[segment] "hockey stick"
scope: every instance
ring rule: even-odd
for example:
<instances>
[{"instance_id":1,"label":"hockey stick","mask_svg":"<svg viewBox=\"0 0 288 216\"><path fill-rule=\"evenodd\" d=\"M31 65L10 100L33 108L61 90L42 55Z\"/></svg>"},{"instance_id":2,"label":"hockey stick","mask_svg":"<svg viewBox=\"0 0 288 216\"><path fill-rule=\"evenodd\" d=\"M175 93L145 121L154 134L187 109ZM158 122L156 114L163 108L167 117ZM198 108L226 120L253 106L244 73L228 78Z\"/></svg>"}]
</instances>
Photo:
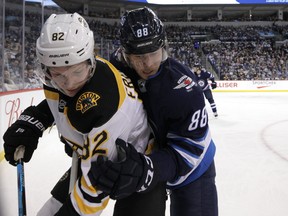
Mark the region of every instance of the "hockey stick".
<instances>
[{"instance_id":1,"label":"hockey stick","mask_svg":"<svg viewBox=\"0 0 288 216\"><path fill-rule=\"evenodd\" d=\"M69 193L71 193L77 180L78 164L78 156L76 152L74 151L73 150L72 159L72 163L70 175L69 189Z\"/></svg>"},{"instance_id":2,"label":"hockey stick","mask_svg":"<svg viewBox=\"0 0 288 216\"><path fill-rule=\"evenodd\" d=\"M25 147L23 146L19 146L16 150L14 154L14 158L16 162L17 160L17 174L18 192L18 215L21 216L26 216L26 205L25 188L24 169L24 165L22 160L24 156Z\"/></svg>"}]
</instances>

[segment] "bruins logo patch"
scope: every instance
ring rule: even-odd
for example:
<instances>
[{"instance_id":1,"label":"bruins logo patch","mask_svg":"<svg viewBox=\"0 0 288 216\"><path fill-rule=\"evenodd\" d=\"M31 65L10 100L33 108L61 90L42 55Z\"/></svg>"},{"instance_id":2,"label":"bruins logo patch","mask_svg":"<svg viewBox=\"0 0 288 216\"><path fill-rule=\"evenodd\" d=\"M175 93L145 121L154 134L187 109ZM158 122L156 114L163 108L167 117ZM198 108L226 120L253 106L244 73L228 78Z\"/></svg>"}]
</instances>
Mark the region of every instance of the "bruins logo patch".
<instances>
[{"instance_id":1,"label":"bruins logo patch","mask_svg":"<svg viewBox=\"0 0 288 216\"><path fill-rule=\"evenodd\" d=\"M91 108L95 106L97 106L97 100L101 99L100 98L100 96L93 92L84 92L78 99L76 105L76 110L81 112L84 113Z\"/></svg>"}]
</instances>

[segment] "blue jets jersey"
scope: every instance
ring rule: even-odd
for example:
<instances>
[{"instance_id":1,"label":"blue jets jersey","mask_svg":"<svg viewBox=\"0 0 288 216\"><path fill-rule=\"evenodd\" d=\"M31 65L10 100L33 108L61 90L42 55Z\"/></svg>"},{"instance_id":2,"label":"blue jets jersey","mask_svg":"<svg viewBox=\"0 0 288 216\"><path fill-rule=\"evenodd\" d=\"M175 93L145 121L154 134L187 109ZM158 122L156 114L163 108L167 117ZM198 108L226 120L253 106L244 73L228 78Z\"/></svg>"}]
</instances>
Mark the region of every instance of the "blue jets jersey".
<instances>
[{"instance_id":1,"label":"blue jets jersey","mask_svg":"<svg viewBox=\"0 0 288 216\"><path fill-rule=\"evenodd\" d=\"M159 179L164 179L168 181L168 188L175 188L189 183L195 180L205 172L212 162L215 154L215 146L210 134L208 123L208 116L205 107L205 103L202 88L198 85L194 75L189 68L170 58L166 59L161 65L158 72L153 76L146 80L141 80L134 71L123 63L117 53L112 55L110 60L118 69L127 74L138 87L139 93L143 101L144 107L147 111L148 117L156 139L156 141L160 148L164 149L163 154L157 154L155 160L159 162L160 166ZM163 159L159 158L163 155ZM154 159L152 153L151 157Z\"/></svg>"},{"instance_id":2,"label":"blue jets jersey","mask_svg":"<svg viewBox=\"0 0 288 216\"><path fill-rule=\"evenodd\" d=\"M198 85L201 86L201 87L203 90L204 91L208 89L210 89L210 85L208 81L210 80L210 81L214 82L215 80L215 79L214 75L210 72L205 70L206 69L201 69L201 73L199 74L198 75L195 71L194 73L196 77Z\"/></svg>"}]
</instances>

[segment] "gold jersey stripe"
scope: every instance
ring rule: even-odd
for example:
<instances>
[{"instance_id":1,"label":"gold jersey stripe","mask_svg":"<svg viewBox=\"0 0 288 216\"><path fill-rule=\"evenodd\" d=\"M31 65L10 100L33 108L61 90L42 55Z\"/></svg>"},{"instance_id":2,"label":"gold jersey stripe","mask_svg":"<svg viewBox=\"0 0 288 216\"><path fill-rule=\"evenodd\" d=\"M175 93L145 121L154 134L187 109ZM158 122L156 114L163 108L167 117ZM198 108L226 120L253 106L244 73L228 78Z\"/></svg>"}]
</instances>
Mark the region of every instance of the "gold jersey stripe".
<instances>
[{"instance_id":1,"label":"gold jersey stripe","mask_svg":"<svg viewBox=\"0 0 288 216\"><path fill-rule=\"evenodd\" d=\"M92 186L88 186L87 182L86 182L84 177L82 175L81 180L81 186L85 188L87 189L85 190L92 191L94 193L96 193L96 189L91 185Z\"/></svg>"},{"instance_id":2,"label":"gold jersey stripe","mask_svg":"<svg viewBox=\"0 0 288 216\"><path fill-rule=\"evenodd\" d=\"M59 93L51 91L45 89L44 92L46 99L49 99L58 101L59 99Z\"/></svg>"},{"instance_id":3,"label":"gold jersey stripe","mask_svg":"<svg viewBox=\"0 0 288 216\"><path fill-rule=\"evenodd\" d=\"M108 196L103 199L100 206L94 207L87 205L84 203L85 201L77 192L77 186L75 186L74 189L73 194L74 198L77 203L80 213L84 215L94 214L101 211L107 206L109 199L109 197Z\"/></svg>"}]
</instances>

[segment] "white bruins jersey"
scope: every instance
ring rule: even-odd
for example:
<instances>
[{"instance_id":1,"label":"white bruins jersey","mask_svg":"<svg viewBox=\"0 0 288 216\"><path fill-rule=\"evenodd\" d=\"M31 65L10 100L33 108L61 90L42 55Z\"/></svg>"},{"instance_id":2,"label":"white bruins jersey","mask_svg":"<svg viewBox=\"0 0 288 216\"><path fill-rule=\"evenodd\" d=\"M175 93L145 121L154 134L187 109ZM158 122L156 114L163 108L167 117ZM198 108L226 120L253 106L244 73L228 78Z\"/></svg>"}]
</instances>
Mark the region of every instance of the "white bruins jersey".
<instances>
[{"instance_id":1,"label":"white bruins jersey","mask_svg":"<svg viewBox=\"0 0 288 216\"><path fill-rule=\"evenodd\" d=\"M88 176L92 161L95 161L98 155L104 155L113 161L117 160L117 152L115 144L116 139L120 138L135 146L138 152L145 152L151 132L147 121L146 114L143 108L142 102L139 98L130 80L125 75L121 73L110 63L103 59L96 57L96 69L94 75L76 95L72 98L65 96L58 90L45 86L45 96L55 120L58 131L72 148L73 150L77 152L81 161L81 166L82 176L78 179L70 196L72 204L77 212L81 215L98 216L108 203L109 198L105 194L91 186Z\"/></svg>"}]
</instances>

